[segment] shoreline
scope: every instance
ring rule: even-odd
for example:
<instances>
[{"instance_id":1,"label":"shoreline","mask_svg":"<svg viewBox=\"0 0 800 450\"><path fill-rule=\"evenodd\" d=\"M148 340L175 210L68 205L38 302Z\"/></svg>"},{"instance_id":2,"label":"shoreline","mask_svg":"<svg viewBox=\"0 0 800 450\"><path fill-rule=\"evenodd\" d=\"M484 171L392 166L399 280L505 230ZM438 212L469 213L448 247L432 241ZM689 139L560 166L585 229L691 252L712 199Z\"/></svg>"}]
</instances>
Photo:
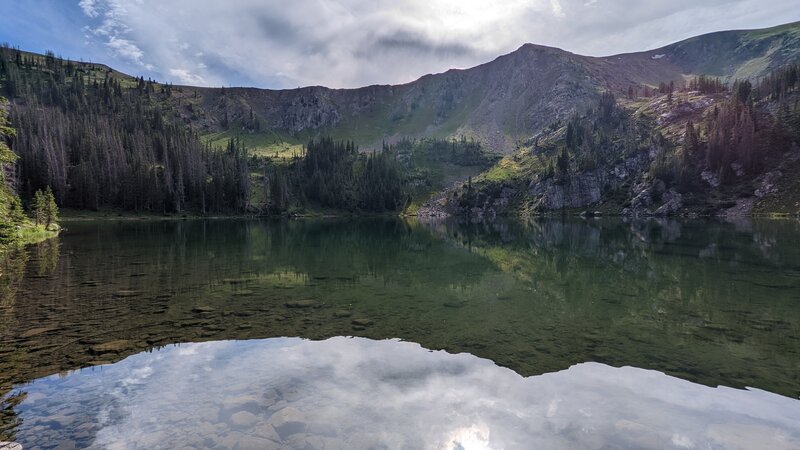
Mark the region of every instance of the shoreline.
<instances>
[{"instance_id":1,"label":"shoreline","mask_svg":"<svg viewBox=\"0 0 800 450\"><path fill-rule=\"evenodd\" d=\"M19 239L8 244L0 246L0 259L4 258L8 254L15 249L23 249L28 246L36 245L41 243L58 237L62 229L62 226L55 230L46 230L43 226L35 225L20 227L19 234Z\"/></svg>"},{"instance_id":2,"label":"shoreline","mask_svg":"<svg viewBox=\"0 0 800 450\"><path fill-rule=\"evenodd\" d=\"M443 219L450 218L492 220L497 219L512 219L549 218L560 217L589 218L612 217L624 219L646 219L650 218L683 219L800 219L800 213L773 212L767 213L730 214L699 214L695 212L665 215L635 215L576 209L537 212L519 211L515 213L499 214L489 217L483 217L466 214L450 214L443 211L439 214L424 214L403 212L366 213L339 211L322 211L281 214L221 214L203 215L195 213L168 213L164 214L142 213L127 211L93 211L66 209L61 211L60 223L86 221L162 221L185 220L264 219L273 219L354 218L387 217L427 219Z\"/></svg>"},{"instance_id":3,"label":"shoreline","mask_svg":"<svg viewBox=\"0 0 800 450\"><path fill-rule=\"evenodd\" d=\"M403 213L369 213L335 212L330 211L301 213L279 214L223 214L203 215L195 213L165 214L140 213L124 211L94 211L72 210L62 210L60 219L61 223L83 221L128 221L195 220L254 219L297 219L320 218L342 218L365 217L404 217Z\"/></svg>"}]
</instances>

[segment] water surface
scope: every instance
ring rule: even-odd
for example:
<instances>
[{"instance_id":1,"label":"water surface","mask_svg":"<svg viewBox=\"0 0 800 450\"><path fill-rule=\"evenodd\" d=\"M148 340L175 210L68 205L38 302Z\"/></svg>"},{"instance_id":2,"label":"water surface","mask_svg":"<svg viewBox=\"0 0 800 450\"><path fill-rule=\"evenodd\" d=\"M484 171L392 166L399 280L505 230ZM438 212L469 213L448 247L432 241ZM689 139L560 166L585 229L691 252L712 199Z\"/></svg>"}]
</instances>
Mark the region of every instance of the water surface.
<instances>
[{"instance_id":1,"label":"water surface","mask_svg":"<svg viewBox=\"0 0 800 450\"><path fill-rule=\"evenodd\" d=\"M35 404L24 395L54 388L66 404L78 400L89 385L104 393L120 383L133 364L149 366L147 358L163 358L159 371L195 390L205 385L175 368L178 352L171 348L108 365L141 352L180 343L259 339L258 343L219 343L191 347L209 359L210 370L219 371L221 354L238 354L260 374L289 361L294 353L277 349L309 349L306 357L323 361L325 352L356 352L365 367L373 363L386 368L385 377L369 385L379 397L381 384L409 377L378 355L399 351L391 337L419 344L424 348L466 354L414 359L434 372L442 360L468 358L507 376L510 383L552 399L558 384L569 388L594 374L606 381L584 382L586 392L609 389L611 379L666 380L665 393L675 382L693 394L671 400L675 409L657 407L640 390L625 395L613 390L617 408L604 410L604 424L583 425L580 409L567 410L578 434L565 437L564 445L584 446L579 429L596 430L603 437L619 426L651 426L645 446L664 447L677 432L677 442L710 443L723 448L740 445L712 439L732 423L740 423L743 442L772 432L796 446L796 435L783 433L792 422L774 422L775 413L794 423L800 389L800 245L800 225L795 221L758 221L747 223L651 221L631 223L614 220L551 220L468 225L449 222L424 225L391 219L359 220L255 221L240 220L70 223L60 239L32 248L5 268L0 290L0 394L4 395L0 439L31 439L31 425L61 411L54 402ZM709 431L719 416L688 401L694 395L711 401L722 393L758 405L758 414L734 407L720 429ZM499 432L501 419L485 422L495 437L512 449L523 436L547 438L547 424L534 414L519 434ZM87 424L76 443L95 442L113 422L88 405L74 424ZM638 396L655 417L675 417L676 428L622 416L621 411L639 409ZM226 379L256 396L270 384L254 385L246 370L231 371ZM326 376L319 365L308 370L303 396L318 398L315 380ZM210 383L209 403L236 395L224 383ZM338 336L360 336L378 341L336 339L323 342L261 339L283 336L323 340ZM475 394L489 398L530 398L523 394L488 392ZM262 351L276 359L261 366L249 357ZM430 446L445 429L418 434ZM386 441L387 448L403 448L423 441ZM431 411L452 411L452 403L431 404ZM63 378L46 377L83 367L90 368ZM330 385L345 395L356 395L359 389ZM604 403L576 394L572 403ZM390 400L376 398L374 408L392 408ZM186 419L180 425L190 433L199 422ZM403 436L411 429L399 425L389 432ZM600 439L612 446L640 445ZM160 412L167 406L147 403L147 408Z\"/></svg>"},{"instance_id":2,"label":"water surface","mask_svg":"<svg viewBox=\"0 0 800 450\"><path fill-rule=\"evenodd\" d=\"M337 449L370 448L426 449L495 448L599 449L606 448L750 448L791 449L800 443L800 401L761 391L709 388L652 371L628 367L615 368L597 363L584 363L563 371L527 378L466 353L430 352L413 343L340 337L318 342L293 338L184 344L130 357L117 364L84 370L64 377L51 376L26 387L27 397L19 409L23 421L19 433L32 437L29 443L73 441L81 447L114 448L276 448L284 442L294 448Z\"/></svg>"}]
</instances>

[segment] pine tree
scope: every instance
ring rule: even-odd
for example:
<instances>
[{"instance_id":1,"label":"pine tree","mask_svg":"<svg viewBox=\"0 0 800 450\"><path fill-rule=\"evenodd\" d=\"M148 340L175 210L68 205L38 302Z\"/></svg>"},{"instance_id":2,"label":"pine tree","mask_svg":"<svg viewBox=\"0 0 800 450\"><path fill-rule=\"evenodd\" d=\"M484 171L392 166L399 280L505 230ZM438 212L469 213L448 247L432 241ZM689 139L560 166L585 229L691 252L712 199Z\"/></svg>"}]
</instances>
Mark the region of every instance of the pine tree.
<instances>
[{"instance_id":1,"label":"pine tree","mask_svg":"<svg viewBox=\"0 0 800 450\"><path fill-rule=\"evenodd\" d=\"M46 229L50 229L51 225L56 223L58 220L58 209L52 189L48 186L42 198L44 202L44 220Z\"/></svg>"},{"instance_id":2,"label":"pine tree","mask_svg":"<svg viewBox=\"0 0 800 450\"><path fill-rule=\"evenodd\" d=\"M46 219L46 215L47 201L44 194L41 190L37 190L34 195L32 203L30 208L32 216L36 225L40 225L44 223Z\"/></svg>"}]
</instances>

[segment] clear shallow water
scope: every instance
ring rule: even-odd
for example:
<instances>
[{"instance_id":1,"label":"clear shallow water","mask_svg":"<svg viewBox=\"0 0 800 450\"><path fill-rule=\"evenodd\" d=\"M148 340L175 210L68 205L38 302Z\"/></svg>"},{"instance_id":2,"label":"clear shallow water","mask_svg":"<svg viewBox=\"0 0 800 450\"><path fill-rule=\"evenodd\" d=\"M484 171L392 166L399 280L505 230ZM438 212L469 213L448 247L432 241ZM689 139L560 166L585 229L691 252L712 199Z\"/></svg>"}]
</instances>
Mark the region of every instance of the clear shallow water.
<instances>
[{"instance_id":1,"label":"clear shallow water","mask_svg":"<svg viewBox=\"0 0 800 450\"><path fill-rule=\"evenodd\" d=\"M382 384L410 377L376 355L396 352L387 338L398 338L430 348L475 355L499 372L513 375L546 397L561 383L590 374L608 375L605 384L584 383L586 392L610 390L608 379L640 379L638 368L662 372L696 392L673 400L682 410L647 401L646 392L615 393L586 404L617 401L601 425L582 421L580 408L561 410L574 423L563 443L585 446L576 436L596 425L603 437L620 425L630 439L640 431L646 442L598 440L609 445L663 447L674 435L733 449L738 443L708 440L718 433L739 437L739 445L779 433L794 422L800 388L800 245L800 225L794 221L759 221L734 225L704 222L653 221L631 224L615 220L561 221L459 225L451 222L423 225L388 219L278 222L221 220L176 222L70 223L60 240L37 247L5 266L0 291L0 438L26 442L44 434L53 448L61 442L32 427L37 421L82 446L98 441L103 417L87 406L82 414L65 398L78 395L82 384L103 383L90 375L113 372L124 357L176 343L255 339L288 336L316 339L353 335L380 341L272 341L210 344L208 358L218 358L214 345L246 359L251 347L309 346L311 356L334 350L331 343L348 342L387 350L365 352L363 366L386 366L385 377L369 386L379 397ZM712 411L694 408L691 397L731 393L767 416L731 408L735 429L711 427ZM648 425L623 414L638 408L637 397L651 409L652 417L671 413L676 427ZM25 394L51 385L64 392L62 407L37 407ZM256 394L269 388L269 383L253 385L246 370L232 371L225 382ZM235 395L224 383L197 383L193 387L201 396L204 384L214 391L204 398L213 405ZM60 379L73 384L73 391L46 378L29 385L31 381L83 367L101 365ZM164 415L152 415L190 433L199 424L192 420L172 421ZM547 434L544 422L531 415L529 439ZM252 435L233 428L217 414L214 439L228 431ZM309 383L299 392L313 400L321 394ZM192 378L175 371L172 381L192 386ZM325 378L318 366L307 371L308 379ZM779 437L797 448L796 436L783 433ZM177 362L173 348L156 354ZM416 436L435 446L436 442L420 429ZM53 416L73 416L68 424L48 419ZM552 439L563 438L564 430L552 428ZM772 413L794 421L774 423ZM456 409L445 403L435 404L445 411ZM495 439L502 427L491 422ZM121 379L106 379L109 390ZM65 432L83 425L78 435ZM253 362L254 370L270 370Z\"/></svg>"},{"instance_id":2,"label":"clear shallow water","mask_svg":"<svg viewBox=\"0 0 800 450\"><path fill-rule=\"evenodd\" d=\"M292 448L352 449L359 448L453 449L466 448L687 448L752 448L791 449L800 444L800 402L768 392L705 387L657 372L628 367L616 368L596 363L583 363L559 372L525 378L490 361L464 353L431 352L413 343L338 337L318 342L293 338L184 344L132 356L117 364L42 379L24 388L28 397L20 406L21 434L30 437L29 446L42 441L74 440L96 448L180 448L187 445L197 448L275 448L285 442Z\"/></svg>"}]
</instances>

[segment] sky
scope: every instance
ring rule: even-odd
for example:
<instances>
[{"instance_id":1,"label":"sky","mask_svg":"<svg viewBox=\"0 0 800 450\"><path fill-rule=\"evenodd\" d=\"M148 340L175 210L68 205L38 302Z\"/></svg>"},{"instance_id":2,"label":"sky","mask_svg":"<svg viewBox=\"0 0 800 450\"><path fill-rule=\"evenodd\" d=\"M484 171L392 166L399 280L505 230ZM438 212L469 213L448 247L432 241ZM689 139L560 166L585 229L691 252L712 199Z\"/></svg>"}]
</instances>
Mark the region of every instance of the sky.
<instances>
[{"instance_id":1,"label":"sky","mask_svg":"<svg viewBox=\"0 0 800 450\"><path fill-rule=\"evenodd\" d=\"M800 20L800 0L305 0L0 0L0 40L33 52L51 50L65 58L104 63L129 74L177 84L212 86L249 86L278 89L314 85L342 88L410 82L425 74L475 66L512 51L527 42L558 47L579 54L599 56L657 48L688 37L719 30L761 28Z\"/></svg>"}]
</instances>

